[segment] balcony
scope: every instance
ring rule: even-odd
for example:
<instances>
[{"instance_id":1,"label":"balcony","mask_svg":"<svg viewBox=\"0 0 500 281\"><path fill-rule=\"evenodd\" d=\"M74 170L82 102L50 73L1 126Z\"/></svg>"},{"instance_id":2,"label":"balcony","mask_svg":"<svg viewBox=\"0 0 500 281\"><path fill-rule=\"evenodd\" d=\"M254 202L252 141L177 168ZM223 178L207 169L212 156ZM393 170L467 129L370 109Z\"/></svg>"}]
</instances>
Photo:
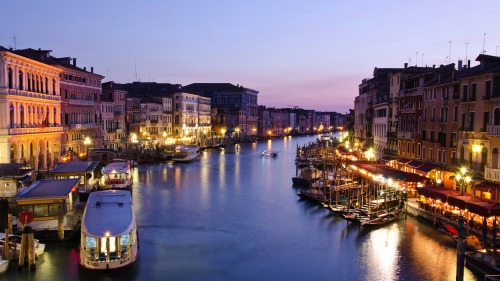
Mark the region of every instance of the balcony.
<instances>
[{"instance_id":1,"label":"balcony","mask_svg":"<svg viewBox=\"0 0 500 281\"><path fill-rule=\"evenodd\" d=\"M33 92L22 90L12 89L8 89L7 94L12 95L22 96L30 98L38 98L48 100L60 101L61 99L62 98L58 95L54 95L41 93Z\"/></svg>"},{"instance_id":2,"label":"balcony","mask_svg":"<svg viewBox=\"0 0 500 281\"><path fill-rule=\"evenodd\" d=\"M495 125L497 126L487 126L487 135L490 136L500 136L500 125Z\"/></svg>"},{"instance_id":3,"label":"balcony","mask_svg":"<svg viewBox=\"0 0 500 281\"><path fill-rule=\"evenodd\" d=\"M500 169L485 168L485 172L484 176L485 180L500 181Z\"/></svg>"},{"instance_id":4,"label":"balcony","mask_svg":"<svg viewBox=\"0 0 500 281\"><path fill-rule=\"evenodd\" d=\"M95 106L96 104L96 102L92 100L83 100L73 99L69 99L68 102L68 104L73 105L91 106Z\"/></svg>"},{"instance_id":5,"label":"balcony","mask_svg":"<svg viewBox=\"0 0 500 281\"><path fill-rule=\"evenodd\" d=\"M398 138L414 139L416 136L417 135L413 132L398 132Z\"/></svg>"},{"instance_id":6,"label":"balcony","mask_svg":"<svg viewBox=\"0 0 500 281\"><path fill-rule=\"evenodd\" d=\"M8 129L8 134L11 135L18 135L31 134L52 133L58 132L62 133L63 131L63 127L59 126L55 126L57 127L47 127L43 128L39 127L31 128L12 128Z\"/></svg>"},{"instance_id":7,"label":"balcony","mask_svg":"<svg viewBox=\"0 0 500 281\"><path fill-rule=\"evenodd\" d=\"M96 123L89 123L87 124L71 124L70 127L72 129L89 129L93 128L100 127L100 125Z\"/></svg>"},{"instance_id":8,"label":"balcony","mask_svg":"<svg viewBox=\"0 0 500 281\"><path fill-rule=\"evenodd\" d=\"M400 96L419 95L423 95L423 93L424 93L422 88L412 88L414 89L401 90L400 92Z\"/></svg>"}]
</instances>

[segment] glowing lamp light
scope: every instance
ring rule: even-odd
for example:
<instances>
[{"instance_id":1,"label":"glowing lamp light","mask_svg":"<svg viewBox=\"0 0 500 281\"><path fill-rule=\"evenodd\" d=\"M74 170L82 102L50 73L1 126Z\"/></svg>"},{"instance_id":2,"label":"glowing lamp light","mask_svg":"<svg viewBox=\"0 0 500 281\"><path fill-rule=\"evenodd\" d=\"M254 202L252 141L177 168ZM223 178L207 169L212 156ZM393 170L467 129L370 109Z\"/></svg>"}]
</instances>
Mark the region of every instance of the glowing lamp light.
<instances>
[{"instance_id":1,"label":"glowing lamp light","mask_svg":"<svg viewBox=\"0 0 500 281\"><path fill-rule=\"evenodd\" d=\"M110 232L108 231L106 232L105 233L105 237L109 237L110 236Z\"/></svg>"},{"instance_id":2,"label":"glowing lamp light","mask_svg":"<svg viewBox=\"0 0 500 281\"><path fill-rule=\"evenodd\" d=\"M472 151L477 153L480 152L481 148L481 146L476 144L474 146L473 144Z\"/></svg>"}]
</instances>

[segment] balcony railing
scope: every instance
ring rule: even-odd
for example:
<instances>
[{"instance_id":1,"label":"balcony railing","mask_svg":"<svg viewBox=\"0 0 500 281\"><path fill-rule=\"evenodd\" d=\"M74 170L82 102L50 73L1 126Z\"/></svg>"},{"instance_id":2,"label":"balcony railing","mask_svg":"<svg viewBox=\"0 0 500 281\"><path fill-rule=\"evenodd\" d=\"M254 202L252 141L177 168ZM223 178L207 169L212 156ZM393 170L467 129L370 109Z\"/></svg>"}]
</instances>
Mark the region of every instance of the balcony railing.
<instances>
[{"instance_id":1,"label":"balcony railing","mask_svg":"<svg viewBox=\"0 0 500 281\"><path fill-rule=\"evenodd\" d=\"M485 172L484 176L485 180L487 180L500 181L500 169L486 168L485 167Z\"/></svg>"},{"instance_id":2,"label":"balcony railing","mask_svg":"<svg viewBox=\"0 0 500 281\"><path fill-rule=\"evenodd\" d=\"M492 136L500 136L500 125L496 125L498 126L487 126L487 135Z\"/></svg>"},{"instance_id":3,"label":"balcony railing","mask_svg":"<svg viewBox=\"0 0 500 281\"><path fill-rule=\"evenodd\" d=\"M83 100L73 99L69 99L68 102L71 105L77 105L92 106L96 105L96 102L92 100Z\"/></svg>"},{"instance_id":4,"label":"balcony railing","mask_svg":"<svg viewBox=\"0 0 500 281\"><path fill-rule=\"evenodd\" d=\"M61 97L57 95L46 94L42 93L33 92L22 90L12 89L8 89L8 94L13 95L22 96L32 98L38 98L42 99L60 101L61 99Z\"/></svg>"},{"instance_id":5,"label":"balcony railing","mask_svg":"<svg viewBox=\"0 0 500 281\"><path fill-rule=\"evenodd\" d=\"M88 129L93 128L100 127L100 124L94 123L89 123L87 124L71 124L70 127L72 129Z\"/></svg>"},{"instance_id":6,"label":"balcony railing","mask_svg":"<svg viewBox=\"0 0 500 281\"><path fill-rule=\"evenodd\" d=\"M12 128L8 129L8 134L11 135L33 134L48 133L59 132L63 132L63 127L59 126L55 126L57 127L47 127L43 128L39 127L31 128Z\"/></svg>"}]
</instances>

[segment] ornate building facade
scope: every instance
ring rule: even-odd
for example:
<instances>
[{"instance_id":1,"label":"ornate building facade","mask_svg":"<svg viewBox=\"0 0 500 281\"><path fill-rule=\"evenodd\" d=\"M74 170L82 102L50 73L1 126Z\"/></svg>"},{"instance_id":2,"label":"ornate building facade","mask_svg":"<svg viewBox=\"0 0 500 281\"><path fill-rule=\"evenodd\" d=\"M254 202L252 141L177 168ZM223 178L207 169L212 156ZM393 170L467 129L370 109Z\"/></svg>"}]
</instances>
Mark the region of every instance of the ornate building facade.
<instances>
[{"instance_id":1,"label":"ornate building facade","mask_svg":"<svg viewBox=\"0 0 500 281\"><path fill-rule=\"evenodd\" d=\"M61 149L61 137L63 133L61 122L60 69L36 60L18 54L14 51L0 47L0 163L26 163L36 169L46 169L58 162ZM41 57L42 60L44 53L40 53Z\"/></svg>"}]
</instances>

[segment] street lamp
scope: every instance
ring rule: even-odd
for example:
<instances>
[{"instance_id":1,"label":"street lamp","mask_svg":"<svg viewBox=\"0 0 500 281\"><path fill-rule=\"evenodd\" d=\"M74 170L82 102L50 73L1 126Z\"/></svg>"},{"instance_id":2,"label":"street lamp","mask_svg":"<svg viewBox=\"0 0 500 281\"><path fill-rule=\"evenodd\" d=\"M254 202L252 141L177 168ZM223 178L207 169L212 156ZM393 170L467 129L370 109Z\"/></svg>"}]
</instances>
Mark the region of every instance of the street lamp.
<instances>
[{"instance_id":1,"label":"street lamp","mask_svg":"<svg viewBox=\"0 0 500 281\"><path fill-rule=\"evenodd\" d=\"M471 180L470 176L468 176L466 167L462 167L459 173L457 173L455 177L456 183L458 183L461 191L461 195L465 194L464 193L464 188L466 188L469 184Z\"/></svg>"},{"instance_id":2,"label":"street lamp","mask_svg":"<svg viewBox=\"0 0 500 281\"><path fill-rule=\"evenodd\" d=\"M92 141L91 140L88 136L84 138L85 154L86 158L88 154L88 145L90 145Z\"/></svg>"}]
</instances>

